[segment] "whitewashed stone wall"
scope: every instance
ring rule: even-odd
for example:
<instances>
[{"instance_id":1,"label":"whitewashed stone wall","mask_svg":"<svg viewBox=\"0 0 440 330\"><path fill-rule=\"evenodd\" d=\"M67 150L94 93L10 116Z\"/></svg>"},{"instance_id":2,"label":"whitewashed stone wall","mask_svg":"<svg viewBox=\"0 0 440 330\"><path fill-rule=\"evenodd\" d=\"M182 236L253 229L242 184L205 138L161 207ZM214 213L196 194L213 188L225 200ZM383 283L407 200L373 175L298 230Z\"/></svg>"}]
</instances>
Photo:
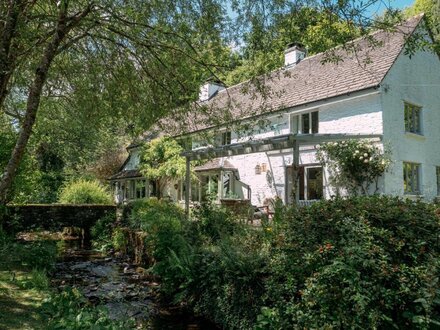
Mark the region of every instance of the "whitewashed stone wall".
<instances>
[{"instance_id":1,"label":"whitewashed stone wall","mask_svg":"<svg viewBox=\"0 0 440 330\"><path fill-rule=\"evenodd\" d=\"M239 137L233 132L232 137L232 143L245 141L251 138L257 139L290 133L289 120L290 114L297 114L319 110L319 133L383 134L383 130L380 92L372 90L363 94L352 96L346 96L331 104L325 104L315 107L311 106L306 110L293 109L278 116L271 117L269 127L276 127L277 130L271 129L263 130L258 127L254 129L252 136ZM251 186L252 193L251 202L255 205L263 205L265 198L273 198L277 196L285 202L289 194L286 190L286 167L293 164L293 149L284 150L235 156L226 158L238 169L241 181ZM315 146L301 146L300 151L300 165L312 165L317 164ZM268 171L260 174L255 174L255 165L267 164ZM327 198L334 193L326 182L324 174L324 193Z\"/></svg>"},{"instance_id":2,"label":"whitewashed stone wall","mask_svg":"<svg viewBox=\"0 0 440 330\"><path fill-rule=\"evenodd\" d=\"M393 195L403 195L403 162L413 162L421 164L421 190L423 198L430 200L437 196L436 177L435 167L440 165L440 61L438 55L425 51L419 51L410 58L402 52L382 83L382 104L384 111L384 141L392 150L393 164L389 173L385 174L385 193ZM422 136L405 132L404 115L404 105L405 101L422 107Z\"/></svg>"},{"instance_id":3,"label":"whitewashed stone wall","mask_svg":"<svg viewBox=\"0 0 440 330\"><path fill-rule=\"evenodd\" d=\"M231 142L234 143L286 134L290 132L290 115L319 110L319 133L384 134L384 146L391 149L393 164L391 169L380 182L379 192L394 195L403 195L403 172L402 165L404 161L422 163L422 191L425 199L431 199L437 195L435 167L440 165L440 59L430 52L419 51L411 59L402 53L398 58L378 90L371 89L315 103L310 105L297 107L267 118L270 123L264 127L255 126L252 132L246 135L232 131ZM266 198L280 197L285 203L288 193L286 189L286 167L293 163L293 150L281 150L272 152L226 157L239 171L240 181L250 186L252 191L251 202L255 205L262 205ZM423 106L423 136L405 133L404 118L404 101ZM303 146L300 150L300 165L317 164L314 146ZM124 169L135 169L139 163L139 150L133 149L130 153L130 158ZM324 193L327 198L335 192L326 182L326 173L324 173ZM267 172L255 175L255 166L267 163ZM175 188L171 186L166 190L173 199L177 198ZM246 192L242 190L244 197Z\"/></svg>"}]
</instances>

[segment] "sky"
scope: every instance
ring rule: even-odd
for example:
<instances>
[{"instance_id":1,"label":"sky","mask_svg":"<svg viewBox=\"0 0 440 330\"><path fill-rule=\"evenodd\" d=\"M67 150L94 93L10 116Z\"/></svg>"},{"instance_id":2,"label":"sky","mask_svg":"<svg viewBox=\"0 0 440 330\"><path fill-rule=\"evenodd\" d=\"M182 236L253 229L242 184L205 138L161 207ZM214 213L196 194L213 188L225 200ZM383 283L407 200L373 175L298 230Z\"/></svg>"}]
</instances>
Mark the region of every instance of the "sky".
<instances>
[{"instance_id":1,"label":"sky","mask_svg":"<svg viewBox=\"0 0 440 330\"><path fill-rule=\"evenodd\" d=\"M369 15L372 16L376 15L380 15L387 7L391 7L397 9L403 9L406 7L408 7L414 3L414 0L381 0L377 5L373 6L371 6Z\"/></svg>"}]
</instances>

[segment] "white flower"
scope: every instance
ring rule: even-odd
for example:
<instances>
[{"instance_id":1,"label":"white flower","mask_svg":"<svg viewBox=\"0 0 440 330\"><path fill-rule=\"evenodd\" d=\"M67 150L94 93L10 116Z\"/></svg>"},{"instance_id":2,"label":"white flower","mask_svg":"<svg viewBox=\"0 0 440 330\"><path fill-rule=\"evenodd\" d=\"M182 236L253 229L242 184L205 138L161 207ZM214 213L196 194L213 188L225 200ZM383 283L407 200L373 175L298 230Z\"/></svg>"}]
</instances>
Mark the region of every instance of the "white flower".
<instances>
[{"instance_id":1,"label":"white flower","mask_svg":"<svg viewBox=\"0 0 440 330\"><path fill-rule=\"evenodd\" d=\"M365 158L364 163L368 163L369 162L367 158L366 160Z\"/></svg>"},{"instance_id":2,"label":"white flower","mask_svg":"<svg viewBox=\"0 0 440 330\"><path fill-rule=\"evenodd\" d=\"M361 156L360 155L359 160L363 160L363 156Z\"/></svg>"},{"instance_id":3,"label":"white flower","mask_svg":"<svg viewBox=\"0 0 440 330\"><path fill-rule=\"evenodd\" d=\"M368 154L366 153L364 153L364 157L368 157Z\"/></svg>"},{"instance_id":4,"label":"white flower","mask_svg":"<svg viewBox=\"0 0 440 330\"><path fill-rule=\"evenodd\" d=\"M373 161L373 157L371 157L370 156L369 161Z\"/></svg>"},{"instance_id":5,"label":"white flower","mask_svg":"<svg viewBox=\"0 0 440 330\"><path fill-rule=\"evenodd\" d=\"M382 160L381 163L383 165L387 164L386 163L385 160Z\"/></svg>"},{"instance_id":6,"label":"white flower","mask_svg":"<svg viewBox=\"0 0 440 330\"><path fill-rule=\"evenodd\" d=\"M359 150L357 150L356 149L355 154L358 154L359 152Z\"/></svg>"}]
</instances>

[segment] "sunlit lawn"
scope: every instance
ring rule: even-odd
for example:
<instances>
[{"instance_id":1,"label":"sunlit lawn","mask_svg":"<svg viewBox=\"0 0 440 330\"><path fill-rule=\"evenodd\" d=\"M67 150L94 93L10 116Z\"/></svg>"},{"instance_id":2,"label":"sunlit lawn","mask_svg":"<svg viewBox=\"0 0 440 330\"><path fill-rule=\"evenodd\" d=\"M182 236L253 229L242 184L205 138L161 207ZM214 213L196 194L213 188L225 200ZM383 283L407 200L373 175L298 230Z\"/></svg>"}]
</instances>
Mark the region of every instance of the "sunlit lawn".
<instances>
[{"instance_id":1,"label":"sunlit lawn","mask_svg":"<svg viewBox=\"0 0 440 330\"><path fill-rule=\"evenodd\" d=\"M38 313L38 308L44 298L44 292L31 288L28 283L31 281L31 272L4 270L2 269L0 273L0 329L44 329L44 325Z\"/></svg>"}]
</instances>

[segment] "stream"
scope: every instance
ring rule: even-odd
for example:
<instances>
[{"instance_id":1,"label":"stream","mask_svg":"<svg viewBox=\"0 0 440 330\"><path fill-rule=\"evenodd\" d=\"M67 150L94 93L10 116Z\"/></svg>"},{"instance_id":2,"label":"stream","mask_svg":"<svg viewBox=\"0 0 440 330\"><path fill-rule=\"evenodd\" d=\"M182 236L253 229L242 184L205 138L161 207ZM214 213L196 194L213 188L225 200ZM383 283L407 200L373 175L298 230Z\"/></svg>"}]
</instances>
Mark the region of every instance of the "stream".
<instances>
[{"instance_id":1,"label":"stream","mask_svg":"<svg viewBox=\"0 0 440 330\"><path fill-rule=\"evenodd\" d=\"M154 277L148 275L145 269L134 265L122 257L107 255L88 249L80 249L78 241L72 240L62 241L62 252L55 267L51 281L52 285L59 290L70 287L79 289L92 304L103 305L108 309L110 318L117 319L128 317L135 318L139 329L220 329L213 324L194 316L187 312L175 307L161 306L157 296L157 287L159 286Z\"/></svg>"}]
</instances>

